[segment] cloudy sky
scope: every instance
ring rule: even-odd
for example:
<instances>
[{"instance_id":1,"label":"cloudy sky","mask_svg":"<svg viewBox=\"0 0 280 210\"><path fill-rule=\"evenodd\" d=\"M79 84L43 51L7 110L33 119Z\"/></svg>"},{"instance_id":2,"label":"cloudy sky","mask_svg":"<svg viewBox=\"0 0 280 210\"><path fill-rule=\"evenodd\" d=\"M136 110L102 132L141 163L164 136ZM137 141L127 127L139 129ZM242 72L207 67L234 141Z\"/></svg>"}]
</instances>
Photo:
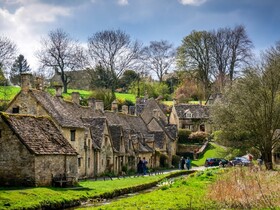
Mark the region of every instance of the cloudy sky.
<instances>
[{"instance_id":1,"label":"cloudy sky","mask_svg":"<svg viewBox=\"0 0 280 210\"><path fill-rule=\"evenodd\" d=\"M181 40L193 30L211 30L223 27L233 27L241 24L245 26L249 37L253 42L257 53L275 44L276 41L280 40L280 0L0 0L0 35L10 37L18 46L19 52L25 56L35 71L37 67L36 59L34 53L40 46L40 39L48 34L50 30L61 28L75 38L86 44L88 37L96 32L109 29L121 29L131 36L132 39L136 39L146 44L152 41L167 40L172 43L177 47L181 44Z\"/></svg>"}]
</instances>

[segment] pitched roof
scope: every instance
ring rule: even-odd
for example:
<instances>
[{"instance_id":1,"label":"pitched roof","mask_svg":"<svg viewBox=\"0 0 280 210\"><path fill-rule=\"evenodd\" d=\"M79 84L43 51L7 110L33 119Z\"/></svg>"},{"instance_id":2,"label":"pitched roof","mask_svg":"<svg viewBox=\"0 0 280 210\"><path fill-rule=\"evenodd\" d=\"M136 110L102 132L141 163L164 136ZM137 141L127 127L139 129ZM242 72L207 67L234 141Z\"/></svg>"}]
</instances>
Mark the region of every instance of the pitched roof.
<instances>
[{"instance_id":1,"label":"pitched roof","mask_svg":"<svg viewBox=\"0 0 280 210\"><path fill-rule=\"evenodd\" d=\"M113 144L113 146L116 151L120 152L121 148L121 144L122 132L122 127L119 125L109 125L109 128Z\"/></svg>"},{"instance_id":2,"label":"pitched roof","mask_svg":"<svg viewBox=\"0 0 280 210\"><path fill-rule=\"evenodd\" d=\"M90 128L91 137L93 141L93 148L98 149L102 148L101 147L102 139L103 139L103 135L106 125L106 118L104 117L99 117L97 118L84 118L82 119L86 126Z\"/></svg>"},{"instance_id":3,"label":"pitched roof","mask_svg":"<svg viewBox=\"0 0 280 210\"><path fill-rule=\"evenodd\" d=\"M155 131L157 132L153 132L155 140L155 146L158 148L163 149L163 148L165 144L165 136L164 132L160 131Z\"/></svg>"},{"instance_id":4,"label":"pitched roof","mask_svg":"<svg viewBox=\"0 0 280 210\"><path fill-rule=\"evenodd\" d=\"M141 133L145 134L148 133L148 129L146 125L142 119L138 116L128 115L120 113L110 112L107 111L104 113L108 121L108 124L111 125L120 125L124 128L122 129L131 130L132 133Z\"/></svg>"},{"instance_id":5,"label":"pitched roof","mask_svg":"<svg viewBox=\"0 0 280 210\"><path fill-rule=\"evenodd\" d=\"M26 146L28 150L35 154L41 155L46 154L52 154L56 155L61 154L73 155L77 155L76 151L70 144L63 136L59 130L51 120L47 117L37 117L29 115L16 115L4 113L0 113L2 118L16 134L22 143Z\"/></svg>"},{"instance_id":6,"label":"pitched roof","mask_svg":"<svg viewBox=\"0 0 280 210\"><path fill-rule=\"evenodd\" d=\"M61 97L52 96L48 93L43 91L33 89L32 88L31 93L35 98L44 108L52 117L57 123L63 127L71 127L84 128L83 122L82 122L81 118L84 117L94 117L98 116L98 112L94 112L94 110L90 107L83 107L72 102L65 101L60 98Z\"/></svg>"},{"instance_id":7,"label":"pitched roof","mask_svg":"<svg viewBox=\"0 0 280 210\"><path fill-rule=\"evenodd\" d=\"M209 118L209 107L207 106L195 104L179 104L174 106L177 113L177 116L180 118L187 118L186 115L187 112L191 113L191 117L189 117L189 118L196 119L202 119Z\"/></svg>"}]
</instances>

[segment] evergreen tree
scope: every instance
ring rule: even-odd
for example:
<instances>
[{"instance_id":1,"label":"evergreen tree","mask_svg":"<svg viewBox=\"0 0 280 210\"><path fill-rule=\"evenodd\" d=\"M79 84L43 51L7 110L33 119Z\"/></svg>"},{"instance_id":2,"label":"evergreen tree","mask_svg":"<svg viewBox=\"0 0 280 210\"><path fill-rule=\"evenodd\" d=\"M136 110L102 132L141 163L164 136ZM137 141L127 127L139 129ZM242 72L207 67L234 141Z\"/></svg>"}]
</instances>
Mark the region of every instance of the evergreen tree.
<instances>
[{"instance_id":1,"label":"evergreen tree","mask_svg":"<svg viewBox=\"0 0 280 210\"><path fill-rule=\"evenodd\" d=\"M16 59L12 66L10 74L10 81L15 85L20 85L20 74L22 73L31 71L31 70L28 64L26 59L25 59L23 55L19 55Z\"/></svg>"}]
</instances>

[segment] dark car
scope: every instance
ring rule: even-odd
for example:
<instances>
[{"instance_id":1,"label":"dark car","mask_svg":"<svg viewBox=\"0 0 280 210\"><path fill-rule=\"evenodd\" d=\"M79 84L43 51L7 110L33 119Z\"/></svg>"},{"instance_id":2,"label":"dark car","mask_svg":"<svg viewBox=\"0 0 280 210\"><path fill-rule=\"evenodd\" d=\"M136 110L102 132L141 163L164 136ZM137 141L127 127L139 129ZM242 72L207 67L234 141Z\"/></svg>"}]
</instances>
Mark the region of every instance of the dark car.
<instances>
[{"instance_id":1,"label":"dark car","mask_svg":"<svg viewBox=\"0 0 280 210\"><path fill-rule=\"evenodd\" d=\"M247 158L243 157L235 157L234 159L230 161L231 165L235 166L238 165L245 166L249 166L251 163Z\"/></svg>"},{"instance_id":2,"label":"dark car","mask_svg":"<svg viewBox=\"0 0 280 210\"><path fill-rule=\"evenodd\" d=\"M213 166L217 166L221 165L224 166L228 164L228 160L221 158L207 158L205 162L205 167Z\"/></svg>"}]
</instances>

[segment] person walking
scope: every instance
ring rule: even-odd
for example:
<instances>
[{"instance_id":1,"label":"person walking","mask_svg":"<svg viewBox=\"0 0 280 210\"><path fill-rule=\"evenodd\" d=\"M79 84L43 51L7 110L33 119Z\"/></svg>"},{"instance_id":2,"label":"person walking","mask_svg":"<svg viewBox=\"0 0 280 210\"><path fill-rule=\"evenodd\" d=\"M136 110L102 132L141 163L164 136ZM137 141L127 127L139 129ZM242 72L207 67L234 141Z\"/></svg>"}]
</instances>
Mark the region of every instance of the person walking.
<instances>
[{"instance_id":1,"label":"person walking","mask_svg":"<svg viewBox=\"0 0 280 210\"><path fill-rule=\"evenodd\" d=\"M137 173L138 175L143 174L143 163L141 159L139 159L139 161L137 165Z\"/></svg>"},{"instance_id":2,"label":"person walking","mask_svg":"<svg viewBox=\"0 0 280 210\"><path fill-rule=\"evenodd\" d=\"M185 161L184 157L182 156L180 160L180 169L184 170L182 169L184 169Z\"/></svg>"},{"instance_id":3,"label":"person walking","mask_svg":"<svg viewBox=\"0 0 280 210\"><path fill-rule=\"evenodd\" d=\"M148 167L147 169L147 163L148 163L145 158L144 156L142 161L143 163L143 174L146 175L147 171Z\"/></svg>"},{"instance_id":4,"label":"person walking","mask_svg":"<svg viewBox=\"0 0 280 210\"><path fill-rule=\"evenodd\" d=\"M189 157L187 157L186 162L186 167L189 171L191 167L191 161Z\"/></svg>"}]
</instances>

